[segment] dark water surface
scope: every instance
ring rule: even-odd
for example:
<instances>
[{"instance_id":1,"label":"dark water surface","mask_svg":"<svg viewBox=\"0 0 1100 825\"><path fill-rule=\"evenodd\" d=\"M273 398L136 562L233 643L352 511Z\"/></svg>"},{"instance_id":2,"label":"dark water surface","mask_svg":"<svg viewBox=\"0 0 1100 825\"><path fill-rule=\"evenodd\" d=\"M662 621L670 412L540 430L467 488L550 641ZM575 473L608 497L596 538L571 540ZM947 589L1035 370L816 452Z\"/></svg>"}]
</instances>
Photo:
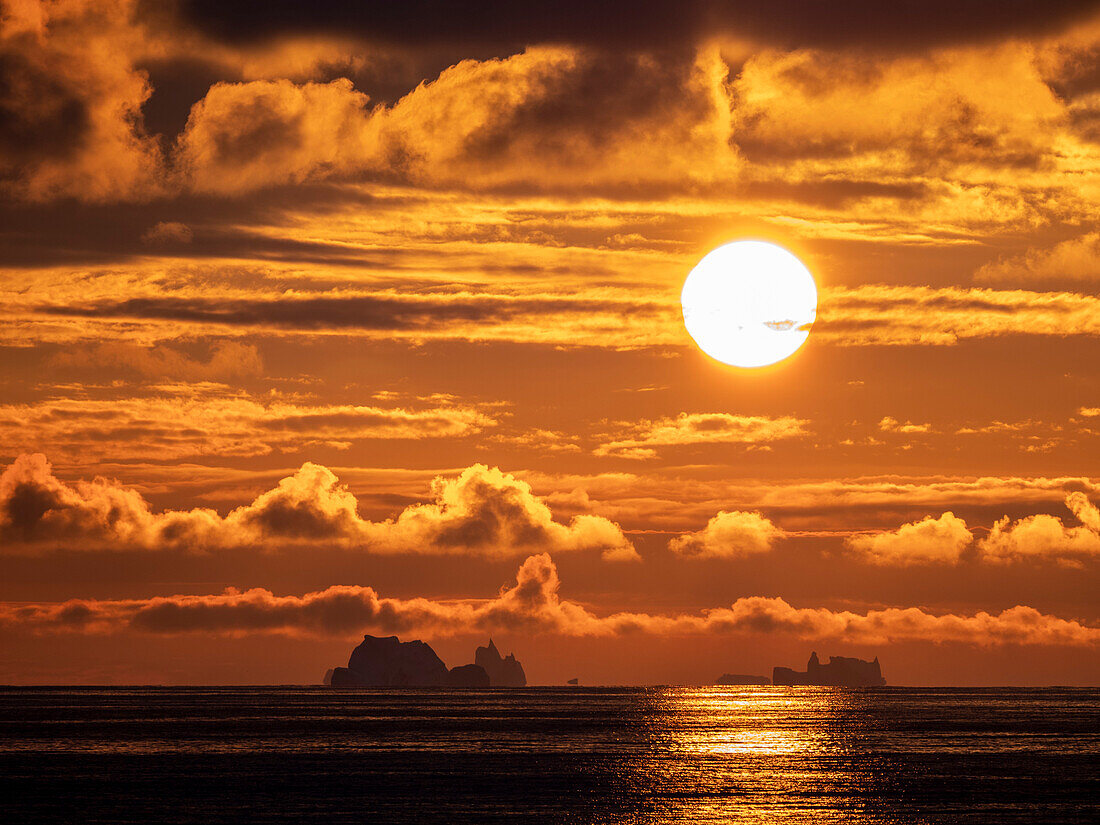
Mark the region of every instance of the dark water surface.
<instances>
[{"instance_id":1,"label":"dark water surface","mask_svg":"<svg viewBox=\"0 0 1100 825\"><path fill-rule=\"evenodd\" d=\"M881 689L723 688L337 691L321 688L0 688L0 762L8 790L0 801L2 822L129 822L152 823L272 822L855 823L1099 823L1100 814L1100 691L1093 689Z\"/></svg>"}]
</instances>

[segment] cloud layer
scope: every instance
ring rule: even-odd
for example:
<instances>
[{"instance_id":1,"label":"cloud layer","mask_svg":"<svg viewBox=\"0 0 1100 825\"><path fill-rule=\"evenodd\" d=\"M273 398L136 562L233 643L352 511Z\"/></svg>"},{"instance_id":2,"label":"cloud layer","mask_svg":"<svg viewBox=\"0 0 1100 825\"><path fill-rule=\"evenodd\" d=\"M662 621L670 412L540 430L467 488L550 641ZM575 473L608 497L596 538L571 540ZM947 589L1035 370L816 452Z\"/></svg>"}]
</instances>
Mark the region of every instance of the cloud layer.
<instances>
[{"instance_id":1,"label":"cloud layer","mask_svg":"<svg viewBox=\"0 0 1100 825\"><path fill-rule=\"evenodd\" d=\"M295 399L255 397L220 386L163 384L156 395L113 398L59 398L36 404L0 405L0 448L15 455L29 446L82 460L128 455L139 438L146 458L171 459L197 455L258 456L278 451L295 453L320 447L344 449L361 440L453 438L473 434L498 423L491 415L472 407L449 403L418 408L310 403ZM215 354L207 364L178 357L172 350L159 350L155 356L128 348L108 350L105 361L138 370L188 375L217 374L228 379L234 371L252 369L256 363L246 347L234 346Z\"/></svg>"},{"instance_id":2,"label":"cloud layer","mask_svg":"<svg viewBox=\"0 0 1100 825\"><path fill-rule=\"evenodd\" d=\"M440 602L425 598L395 599L380 597L372 587L337 586L299 596L278 596L261 588L204 596L176 596L131 600L74 600L58 604L0 605L0 625L42 632L119 632L129 630L170 634L195 632L240 635L260 633L346 637L363 631L428 636L509 631L577 636L732 634L746 633L788 635L806 639L830 639L865 645L898 642L961 643L971 645L1026 644L1092 647L1100 643L1100 628L1040 613L1031 607L1017 606L995 614L980 612L973 615L935 614L919 608L889 608L860 613L819 608L796 608L780 598L743 597L729 606L696 614L660 615L621 612L600 617L582 605L559 597L560 581L554 564L546 553L527 558L518 569L516 583L490 600Z\"/></svg>"},{"instance_id":3,"label":"cloud layer","mask_svg":"<svg viewBox=\"0 0 1100 825\"><path fill-rule=\"evenodd\" d=\"M494 468L476 464L453 478L435 478L430 502L407 507L395 518L376 523L359 517L356 497L326 467L306 462L299 471L253 501L222 516L210 508L154 513L139 493L103 479L66 485L54 476L44 455L23 455L0 476L0 541L7 552L39 552L59 547L74 550L109 548L159 550L174 548L192 551L251 546L274 548L290 544L315 543L359 549L371 553L450 554L507 557L538 551L599 551L608 560L636 560L637 553L616 524L598 516L578 515L566 525L553 521L551 511L524 482Z\"/></svg>"},{"instance_id":4,"label":"cloud layer","mask_svg":"<svg viewBox=\"0 0 1100 825\"><path fill-rule=\"evenodd\" d=\"M810 422L790 416L773 417L736 415L727 413L681 413L676 417L642 421L627 426L626 431L602 443L595 451L595 455L634 459L648 459L656 457L658 448L690 445L728 443L751 445L764 445L773 441L804 436L807 432L804 427Z\"/></svg>"}]
</instances>

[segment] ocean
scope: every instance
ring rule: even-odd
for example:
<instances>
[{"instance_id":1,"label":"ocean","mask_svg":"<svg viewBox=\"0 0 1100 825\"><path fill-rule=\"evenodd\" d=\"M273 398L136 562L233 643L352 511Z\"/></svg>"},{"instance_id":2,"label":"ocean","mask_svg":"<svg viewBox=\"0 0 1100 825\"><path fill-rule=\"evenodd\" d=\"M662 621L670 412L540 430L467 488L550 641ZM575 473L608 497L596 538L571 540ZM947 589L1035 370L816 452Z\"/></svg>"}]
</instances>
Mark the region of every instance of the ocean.
<instances>
[{"instance_id":1,"label":"ocean","mask_svg":"<svg viewBox=\"0 0 1100 825\"><path fill-rule=\"evenodd\" d=\"M6 823L405 823L1100 823L1100 689L872 689L741 687L603 689L539 688L520 690L334 690L316 687L230 688L0 688L0 757L7 788L0 801L0 819Z\"/></svg>"}]
</instances>

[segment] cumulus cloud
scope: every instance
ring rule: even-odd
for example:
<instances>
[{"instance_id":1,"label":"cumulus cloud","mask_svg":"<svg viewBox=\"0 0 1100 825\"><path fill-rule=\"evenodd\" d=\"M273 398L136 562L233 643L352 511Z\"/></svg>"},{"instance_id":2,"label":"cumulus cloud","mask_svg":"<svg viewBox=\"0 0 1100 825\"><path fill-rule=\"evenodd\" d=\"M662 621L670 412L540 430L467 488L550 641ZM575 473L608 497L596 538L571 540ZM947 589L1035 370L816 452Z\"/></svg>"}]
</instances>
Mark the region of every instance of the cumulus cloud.
<instances>
[{"instance_id":1,"label":"cumulus cloud","mask_svg":"<svg viewBox=\"0 0 1100 825\"><path fill-rule=\"evenodd\" d=\"M808 422L791 416L774 417L737 415L726 413L681 413L673 419L668 417L655 420L645 420L625 426L625 431L599 445L594 451L594 455L636 459L648 459L656 457L658 447L722 443L756 445L778 440L803 436L808 434L804 427Z\"/></svg>"},{"instance_id":2,"label":"cumulus cloud","mask_svg":"<svg viewBox=\"0 0 1100 825\"><path fill-rule=\"evenodd\" d=\"M977 544L983 558L995 562L1008 562L1026 560L1056 560L1066 564L1079 565L1085 560L1100 557L1100 512L1083 493L1073 492L1066 496L1066 505L1082 524L1078 526L1066 526L1060 518L1047 514L1036 514L1014 521L1007 516L995 522L990 533Z\"/></svg>"},{"instance_id":3,"label":"cumulus cloud","mask_svg":"<svg viewBox=\"0 0 1100 825\"><path fill-rule=\"evenodd\" d=\"M299 85L286 80L215 84L192 110L185 130L178 140L177 159L193 187L201 191L234 193L276 184L298 183L310 178L328 176L353 168L354 158L366 156L365 136L367 96L355 91L350 81L342 78L327 84L309 83Z\"/></svg>"},{"instance_id":4,"label":"cumulus cloud","mask_svg":"<svg viewBox=\"0 0 1100 825\"><path fill-rule=\"evenodd\" d=\"M768 166L776 177L798 180L828 173L851 179L856 168L878 180L884 175L911 179L958 168L963 176L982 178L979 169L1037 168L1052 156L1049 136L1059 127L1065 109L1039 75L1031 50L1009 43L996 49L944 50L928 56L877 59L863 52L856 56L846 51L760 51L749 58L732 85L736 113L735 130L737 144L748 160Z\"/></svg>"},{"instance_id":5,"label":"cumulus cloud","mask_svg":"<svg viewBox=\"0 0 1100 825\"><path fill-rule=\"evenodd\" d=\"M68 197L92 201L147 199L162 190L162 158L159 144L141 128L141 108L151 92L144 74L133 67L129 55L140 40L140 30L132 23L136 4L133 0L107 0L97 3L75 0L44 1L22 0L0 8L0 178L0 192L34 200Z\"/></svg>"},{"instance_id":6,"label":"cumulus cloud","mask_svg":"<svg viewBox=\"0 0 1100 825\"><path fill-rule=\"evenodd\" d=\"M950 512L945 512L939 518L925 517L922 521L905 524L893 531L854 536L847 539L846 544L873 565L911 565L933 563L956 563L974 538L965 522Z\"/></svg>"},{"instance_id":7,"label":"cumulus cloud","mask_svg":"<svg viewBox=\"0 0 1100 825\"><path fill-rule=\"evenodd\" d=\"M738 558L770 551L776 538L783 536L784 532L759 512L719 511L702 530L680 536L670 541L668 546L671 551L687 558Z\"/></svg>"},{"instance_id":8,"label":"cumulus cloud","mask_svg":"<svg viewBox=\"0 0 1100 825\"><path fill-rule=\"evenodd\" d=\"M56 478L43 454L21 455L0 477L0 538L9 552L34 552L59 547L77 550L103 548L160 550L174 548L197 551L242 546L278 547L283 545L320 543L359 549L369 553L464 554L503 557L538 551L599 551L608 560L634 560L639 556L618 525L595 515L578 515L565 525L554 521L550 510L531 490L530 485L496 469L474 464L455 478L436 477L431 486L432 501L408 507L392 519L374 522L360 518L356 498L327 467L309 463L249 504L234 509L223 517L210 508L154 513L139 493L103 479L67 485Z\"/></svg>"},{"instance_id":9,"label":"cumulus cloud","mask_svg":"<svg viewBox=\"0 0 1100 825\"><path fill-rule=\"evenodd\" d=\"M1081 526L1066 526L1059 517L1043 513L1028 516L1014 521L1008 515L995 522L987 535L975 544L980 560L1007 563L1027 560L1050 561L1073 565L1100 556L1100 511L1082 491L1072 491L1065 495L1065 505L1081 521ZM880 565L908 565L932 563L956 563L975 538L965 522L949 511L936 518L928 516L920 521L906 524L895 530L850 537L845 544L869 562Z\"/></svg>"},{"instance_id":10,"label":"cumulus cloud","mask_svg":"<svg viewBox=\"0 0 1100 825\"><path fill-rule=\"evenodd\" d=\"M561 597L559 575L549 554L527 557L518 570L516 582L491 599L438 601L427 598L399 599L381 597L372 587L336 586L299 596L278 596L265 589L229 590L217 595L160 597L128 600L74 600L53 604L0 603L0 625L45 633L62 631L94 633L133 631L167 634L194 633L237 635L276 633L291 635L347 637L364 631L429 636L490 632L506 630L575 636L735 634L746 633L793 636L805 639L830 639L862 644L885 644L893 642L950 642L974 645L1020 644L1090 646L1100 645L1100 628L1045 614L1026 606L1016 606L995 614L980 611L974 615L934 614L921 608L889 608L860 613L819 608L796 608L780 598L746 597L726 607L689 614L661 615L625 612L599 616L580 604Z\"/></svg>"},{"instance_id":11,"label":"cumulus cloud","mask_svg":"<svg viewBox=\"0 0 1100 825\"><path fill-rule=\"evenodd\" d=\"M1061 279L1066 280L1100 280L1100 233L1092 232L1063 242L1049 248L1030 250L1022 255L1008 258L984 265L974 274L977 281L1016 281Z\"/></svg>"},{"instance_id":12,"label":"cumulus cloud","mask_svg":"<svg viewBox=\"0 0 1100 825\"><path fill-rule=\"evenodd\" d=\"M332 178L370 178L478 189L498 187L547 189L687 183L718 180L736 167L736 154L729 146L730 112L724 84L727 68L715 51L656 59L649 56L586 53L563 47L535 47L503 59L460 61L389 106L375 106L346 79L300 84L280 79L216 84L192 110L175 156L191 187L201 191L234 194L274 185Z\"/></svg>"}]
</instances>

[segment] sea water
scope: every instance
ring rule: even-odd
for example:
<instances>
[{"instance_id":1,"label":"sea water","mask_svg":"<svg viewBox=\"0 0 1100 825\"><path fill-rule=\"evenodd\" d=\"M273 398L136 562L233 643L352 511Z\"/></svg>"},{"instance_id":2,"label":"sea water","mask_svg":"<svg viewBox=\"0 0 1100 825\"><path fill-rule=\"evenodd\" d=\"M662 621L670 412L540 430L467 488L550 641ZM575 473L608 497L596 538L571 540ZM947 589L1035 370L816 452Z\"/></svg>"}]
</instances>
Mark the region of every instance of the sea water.
<instances>
[{"instance_id":1,"label":"sea water","mask_svg":"<svg viewBox=\"0 0 1100 825\"><path fill-rule=\"evenodd\" d=\"M1093 689L872 689L741 687L613 689L539 688L520 690L335 690L315 687L213 688L0 688L0 761L8 789L0 799L0 818L4 823L421 822L446 823L1100 823L1100 691Z\"/></svg>"}]
</instances>

